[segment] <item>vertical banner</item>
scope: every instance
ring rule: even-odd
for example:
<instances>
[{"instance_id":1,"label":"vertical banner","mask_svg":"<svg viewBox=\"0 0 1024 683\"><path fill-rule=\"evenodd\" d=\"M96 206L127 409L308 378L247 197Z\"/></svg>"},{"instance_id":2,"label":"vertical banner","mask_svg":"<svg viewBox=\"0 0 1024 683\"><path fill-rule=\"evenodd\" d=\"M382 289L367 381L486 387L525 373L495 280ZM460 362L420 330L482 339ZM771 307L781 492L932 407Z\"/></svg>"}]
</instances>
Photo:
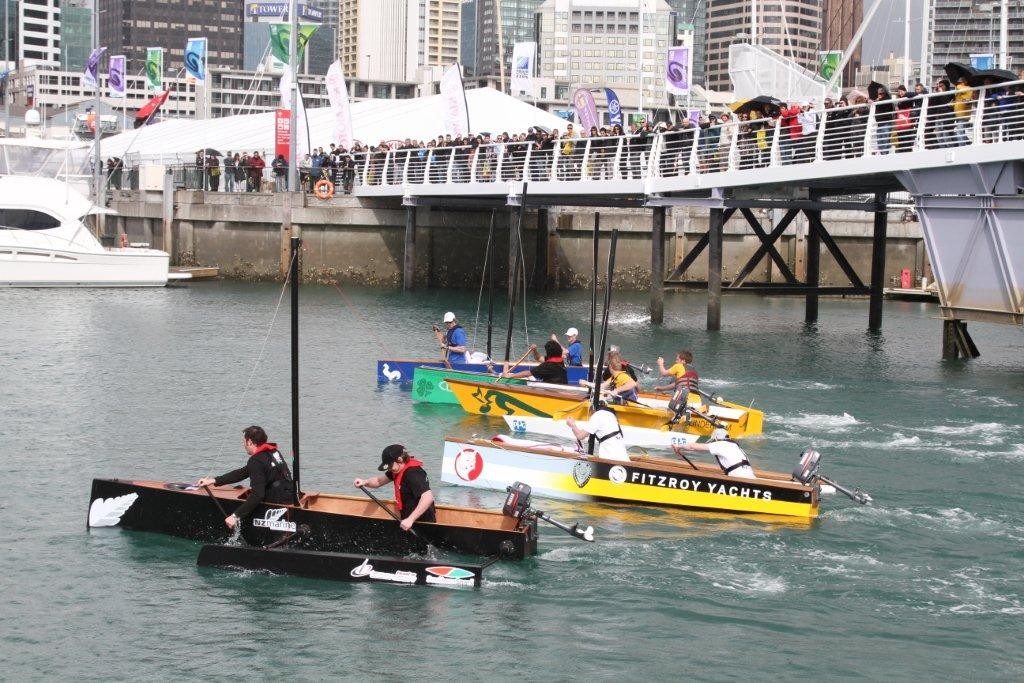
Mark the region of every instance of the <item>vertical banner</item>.
<instances>
[{"instance_id":1,"label":"vertical banner","mask_svg":"<svg viewBox=\"0 0 1024 683\"><path fill-rule=\"evenodd\" d=\"M469 132L469 117L461 71L459 63L455 63L448 67L443 73L440 84L440 92L442 96L444 109L444 122L446 134L457 135L463 135Z\"/></svg>"},{"instance_id":2,"label":"vertical banner","mask_svg":"<svg viewBox=\"0 0 1024 683\"><path fill-rule=\"evenodd\" d=\"M206 77L207 45L207 38L192 38L188 39L184 55L184 62L186 70L186 81L191 84L197 84L201 85L205 83Z\"/></svg>"},{"instance_id":3,"label":"vertical banner","mask_svg":"<svg viewBox=\"0 0 1024 683\"><path fill-rule=\"evenodd\" d=\"M290 23L269 23L271 48L274 57L285 65L290 64L290 41L291 27ZM299 36L297 46L297 64L302 62L306 44L317 29L320 24L300 24L298 30Z\"/></svg>"},{"instance_id":4,"label":"vertical banner","mask_svg":"<svg viewBox=\"0 0 1024 683\"><path fill-rule=\"evenodd\" d=\"M614 91L609 88L605 88L606 99L610 125L623 125L623 117L619 99Z\"/></svg>"},{"instance_id":5,"label":"vertical banner","mask_svg":"<svg viewBox=\"0 0 1024 683\"><path fill-rule=\"evenodd\" d=\"M281 155L288 160L289 152L289 145L291 129L290 122L290 110L278 109L275 112L275 155Z\"/></svg>"},{"instance_id":6,"label":"vertical banner","mask_svg":"<svg viewBox=\"0 0 1024 683\"><path fill-rule=\"evenodd\" d=\"M163 49L159 47L151 47L147 48L146 69L147 84L150 90L163 90Z\"/></svg>"},{"instance_id":7,"label":"vertical banner","mask_svg":"<svg viewBox=\"0 0 1024 683\"><path fill-rule=\"evenodd\" d=\"M843 55L843 51L819 51L819 65L818 72L821 77L827 81L832 79L842 61ZM842 88L841 77L836 83L836 88Z\"/></svg>"},{"instance_id":8,"label":"vertical banner","mask_svg":"<svg viewBox=\"0 0 1024 683\"><path fill-rule=\"evenodd\" d=\"M668 49L665 80L666 92L675 95L686 95L690 94L691 76L691 49L687 46L677 46Z\"/></svg>"},{"instance_id":9,"label":"vertical banner","mask_svg":"<svg viewBox=\"0 0 1024 683\"><path fill-rule=\"evenodd\" d=\"M511 91L513 95L519 92L524 92L532 97L534 93L534 84L533 79L537 42L519 42L514 45L512 54L511 85Z\"/></svg>"},{"instance_id":10,"label":"vertical banner","mask_svg":"<svg viewBox=\"0 0 1024 683\"><path fill-rule=\"evenodd\" d=\"M582 130L589 133L590 128L595 126L600 128L600 122L597 114L596 105L592 94L589 89L581 88L575 91L572 99L574 108Z\"/></svg>"},{"instance_id":11,"label":"vertical banner","mask_svg":"<svg viewBox=\"0 0 1024 683\"><path fill-rule=\"evenodd\" d=\"M107 81L109 90L109 97L114 98L122 98L126 97L125 84L126 56L122 55L110 56L109 60Z\"/></svg>"},{"instance_id":12,"label":"vertical banner","mask_svg":"<svg viewBox=\"0 0 1024 683\"><path fill-rule=\"evenodd\" d=\"M98 47L93 49L85 64L84 75L84 82L85 86L94 88L98 86L99 70L99 62L102 55L106 49L105 47Z\"/></svg>"},{"instance_id":13,"label":"vertical banner","mask_svg":"<svg viewBox=\"0 0 1024 683\"><path fill-rule=\"evenodd\" d=\"M349 97L346 83L342 72L340 60L334 60L326 75L326 83L327 93L334 116L335 121L334 130L334 138L337 143L346 149L351 149L354 137L353 133Z\"/></svg>"}]
</instances>

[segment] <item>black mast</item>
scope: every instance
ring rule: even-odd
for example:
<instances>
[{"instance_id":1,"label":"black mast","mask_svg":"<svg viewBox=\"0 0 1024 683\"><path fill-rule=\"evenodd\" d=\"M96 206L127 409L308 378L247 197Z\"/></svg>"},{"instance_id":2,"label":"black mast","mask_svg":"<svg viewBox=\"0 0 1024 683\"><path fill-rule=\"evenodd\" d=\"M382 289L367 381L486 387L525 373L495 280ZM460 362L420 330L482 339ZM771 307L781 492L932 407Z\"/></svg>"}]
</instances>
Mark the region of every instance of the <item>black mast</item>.
<instances>
[{"instance_id":1,"label":"black mast","mask_svg":"<svg viewBox=\"0 0 1024 683\"><path fill-rule=\"evenodd\" d=\"M593 239L592 301L591 302L590 324L589 341L588 378L592 381L596 381L594 371L594 349L595 327L597 300L597 288L599 261L599 232L600 216L599 212L595 212L594 220Z\"/></svg>"},{"instance_id":2,"label":"black mast","mask_svg":"<svg viewBox=\"0 0 1024 683\"><path fill-rule=\"evenodd\" d=\"M600 387L605 359L605 352L607 340L607 330L609 317L612 285L617 239L617 229L612 229L609 250L607 277L601 328L598 362L595 371L592 401L592 407L595 411L600 405ZM591 440L591 455L593 442Z\"/></svg>"},{"instance_id":3,"label":"black mast","mask_svg":"<svg viewBox=\"0 0 1024 683\"><path fill-rule=\"evenodd\" d=\"M496 217L496 210L492 209L490 221L488 241L488 252L486 257L486 261L488 272L488 291L489 295L487 317L487 333L486 350L488 361L492 356L493 303L494 297L494 272L495 268L494 259L494 236Z\"/></svg>"},{"instance_id":4,"label":"black mast","mask_svg":"<svg viewBox=\"0 0 1024 683\"><path fill-rule=\"evenodd\" d=\"M517 294L520 265L521 240L521 227L526 204L527 190L527 183L524 182L517 222L515 229L518 238L514 243L520 246L513 255L513 266L509 275L511 286L510 290L511 294L509 304L507 323L506 345L504 357L505 361L510 361L512 333Z\"/></svg>"},{"instance_id":5,"label":"black mast","mask_svg":"<svg viewBox=\"0 0 1024 683\"><path fill-rule=\"evenodd\" d=\"M290 241L291 251L290 271L289 275L291 286L291 398L292 420L293 468L296 502L301 497L300 488L300 454L299 431L299 369L298 356L299 344L298 311L300 276L301 271L299 261L301 245L301 239L298 235L298 231L293 228L292 236Z\"/></svg>"}]
</instances>

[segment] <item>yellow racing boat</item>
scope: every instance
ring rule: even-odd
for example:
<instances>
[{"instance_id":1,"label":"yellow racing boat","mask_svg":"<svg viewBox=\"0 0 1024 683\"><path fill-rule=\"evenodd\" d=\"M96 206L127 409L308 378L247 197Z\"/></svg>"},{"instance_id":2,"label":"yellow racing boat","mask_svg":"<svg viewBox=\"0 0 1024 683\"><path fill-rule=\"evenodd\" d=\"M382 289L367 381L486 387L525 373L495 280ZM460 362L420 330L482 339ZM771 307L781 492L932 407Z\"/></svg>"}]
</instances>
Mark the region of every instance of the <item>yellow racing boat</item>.
<instances>
[{"instance_id":1,"label":"yellow racing boat","mask_svg":"<svg viewBox=\"0 0 1024 683\"><path fill-rule=\"evenodd\" d=\"M588 391L582 387L536 383L521 385L496 384L449 378L445 382L464 410L470 413L500 417L508 415L546 417L560 419L571 417L582 420L589 419L591 405ZM763 430L763 412L726 401L702 403L700 395L690 394L689 403L697 407L689 413L689 417L673 422L675 415L668 407L668 401L651 394L640 394L640 402L614 406L614 410L621 425L658 429L682 431L708 437L717 424L725 428L731 438L762 434Z\"/></svg>"}]
</instances>

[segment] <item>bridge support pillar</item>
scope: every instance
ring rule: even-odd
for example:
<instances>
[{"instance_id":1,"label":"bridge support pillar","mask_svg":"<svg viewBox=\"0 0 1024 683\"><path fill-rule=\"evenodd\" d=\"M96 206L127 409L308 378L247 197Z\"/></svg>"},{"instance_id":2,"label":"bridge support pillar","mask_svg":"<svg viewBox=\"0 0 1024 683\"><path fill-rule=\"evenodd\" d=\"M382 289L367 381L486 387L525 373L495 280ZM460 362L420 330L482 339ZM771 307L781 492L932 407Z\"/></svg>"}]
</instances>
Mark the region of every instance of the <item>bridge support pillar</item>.
<instances>
[{"instance_id":1,"label":"bridge support pillar","mask_svg":"<svg viewBox=\"0 0 1024 683\"><path fill-rule=\"evenodd\" d=\"M403 271L402 275L403 291L411 291L414 285L415 265L416 219L416 206L406 206L406 220L404 240Z\"/></svg>"},{"instance_id":2,"label":"bridge support pillar","mask_svg":"<svg viewBox=\"0 0 1024 683\"><path fill-rule=\"evenodd\" d=\"M549 216L548 208L541 208L537 209L536 220L536 235L535 258L532 287L537 291L542 292L546 290L548 282L548 277L550 270L550 249Z\"/></svg>"},{"instance_id":3,"label":"bridge support pillar","mask_svg":"<svg viewBox=\"0 0 1024 683\"><path fill-rule=\"evenodd\" d=\"M808 219L808 229L805 242L806 251L805 262L806 286L816 288L805 297L805 323L816 323L818 319L819 307L819 297L817 289L820 285L820 266L821 238L818 230L821 222L821 210L810 210L806 212Z\"/></svg>"},{"instance_id":4,"label":"bridge support pillar","mask_svg":"<svg viewBox=\"0 0 1024 683\"><path fill-rule=\"evenodd\" d=\"M710 210L709 216L708 247L708 295L706 329L710 331L719 331L721 324L722 275L723 263L723 235L726 218L724 209L715 208Z\"/></svg>"},{"instance_id":5,"label":"bridge support pillar","mask_svg":"<svg viewBox=\"0 0 1024 683\"><path fill-rule=\"evenodd\" d=\"M656 206L653 211L652 232L651 288L650 293L650 315L652 324L662 324L664 319L664 287L665 265L665 240L666 206Z\"/></svg>"},{"instance_id":6,"label":"bridge support pillar","mask_svg":"<svg viewBox=\"0 0 1024 683\"><path fill-rule=\"evenodd\" d=\"M887 193L875 193L876 208L874 216L870 286L869 315L869 330L881 330L885 264L885 254L887 231Z\"/></svg>"}]
</instances>

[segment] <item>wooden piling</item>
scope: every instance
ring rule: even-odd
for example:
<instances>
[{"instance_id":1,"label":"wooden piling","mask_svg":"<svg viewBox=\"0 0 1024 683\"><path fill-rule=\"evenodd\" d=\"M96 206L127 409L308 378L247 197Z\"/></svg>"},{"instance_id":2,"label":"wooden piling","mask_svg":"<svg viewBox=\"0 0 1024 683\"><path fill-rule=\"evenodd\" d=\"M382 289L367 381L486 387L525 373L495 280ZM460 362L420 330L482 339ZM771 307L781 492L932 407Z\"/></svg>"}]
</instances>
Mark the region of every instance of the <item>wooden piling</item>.
<instances>
[{"instance_id":1,"label":"wooden piling","mask_svg":"<svg viewBox=\"0 0 1024 683\"><path fill-rule=\"evenodd\" d=\"M875 194L875 208L873 230L870 287L869 318L869 330L880 330L882 323L882 312L885 268L885 254L887 231L887 193L881 192Z\"/></svg>"},{"instance_id":2,"label":"wooden piling","mask_svg":"<svg viewBox=\"0 0 1024 683\"><path fill-rule=\"evenodd\" d=\"M414 284L416 257L415 249L416 243L416 205L406 206L406 219L404 240L403 263L403 291L412 291Z\"/></svg>"},{"instance_id":3,"label":"wooden piling","mask_svg":"<svg viewBox=\"0 0 1024 683\"><path fill-rule=\"evenodd\" d=\"M653 211L652 220L652 247L650 297L650 315L652 324L662 324L664 320L664 286L665 264L665 238L666 206L656 206Z\"/></svg>"},{"instance_id":4,"label":"wooden piling","mask_svg":"<svg viewBox=\"0 0 1024 683\"><path fill-rule=\"evenodd\" d=\"M805 243L806 252L805 257L806 286L816 288L805 296L805 322L814 323L818 321L819 305L819 297L817 289L820 285L820 258L821 242L819 230L821 223L821 210L806 210L808 228Z\"/></svg>"},{"instance_id":5,"label":"wooden piling","mask_svg":"<svg viewBox=\"0 0 1024 683\"><path fill-rule=\"evenodd\" d=\"M723 209L716 208L710 210L709 218L708 271L708 293L706 329L710 331L719 331L721 324L722 275L723 265L723 236L725 220L725 213Z\"/></svg>"}]
</instances>

